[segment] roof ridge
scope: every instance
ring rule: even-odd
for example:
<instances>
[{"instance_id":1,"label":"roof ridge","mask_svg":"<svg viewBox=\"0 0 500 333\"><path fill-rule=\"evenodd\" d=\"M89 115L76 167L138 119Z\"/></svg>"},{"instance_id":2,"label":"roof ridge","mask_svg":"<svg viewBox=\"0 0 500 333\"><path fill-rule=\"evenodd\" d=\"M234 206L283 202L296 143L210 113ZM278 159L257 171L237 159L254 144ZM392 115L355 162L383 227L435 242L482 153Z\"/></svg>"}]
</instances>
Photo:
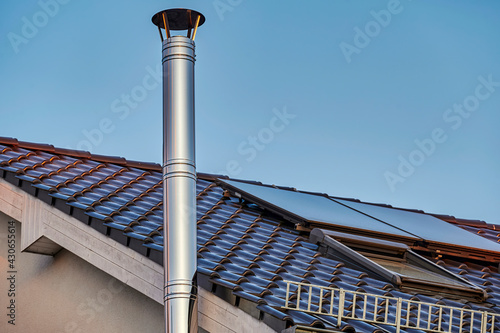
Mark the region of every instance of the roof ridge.
<instances>
[{"instance_id":1,"label":"roof ridge","mask_svg":"<svg viewBox=\"0 0 500 333\"><path fill-rule=\"evenodd\" d=\"M47 152L54 154L64 155L79 158L87 159L99 162L110 163L117 165L128 167L143 169L147 171L156 171L161 172L162 168L161 164L152 162L146 162L126 159L125 157L97 154L93 154L88 151L56 147L50 144L38 143L35 142L21 141L15 138L0 136L0 144L3 144L17 147L25 149L36 150ZM204 180L213 181L218 178L227 179L230 177L223 175L197 172L198 177Z\"/></svg>"},{"instance_id":2,"label":"roof ridge","mask_svg":"<svg viewBox=\"0 0 500 333\"><path fill-rule=\"evenodd\" d=\"M43 151L55 154L65 155L78 158L83 158L101 162L110 163L123 166L155 171L162 171L162 168L160 164L152 162L144 162L124 159L124 157L105 155L93 154L88 151L54 147L53 145L33 142L19 141L15 138L5 137L0 137L0 144L8 145L26 149Z\"/></svg>"}]
</instances>

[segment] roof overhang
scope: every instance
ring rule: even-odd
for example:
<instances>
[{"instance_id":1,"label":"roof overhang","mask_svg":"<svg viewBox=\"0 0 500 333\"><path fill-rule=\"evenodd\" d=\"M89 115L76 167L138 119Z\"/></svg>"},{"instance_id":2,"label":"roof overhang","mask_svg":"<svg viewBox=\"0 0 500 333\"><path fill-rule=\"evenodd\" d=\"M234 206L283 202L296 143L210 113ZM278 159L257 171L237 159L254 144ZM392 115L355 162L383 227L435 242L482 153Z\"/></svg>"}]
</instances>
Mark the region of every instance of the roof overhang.
<instances>
[{"instance_id":1,"label":"roof overhang","mask_svg":"<svg viewBox=\"0 0 500 333\"><path fill-rule=\"evenodd\" d=\"M15 220L21 223L21 251L46 255L54 255L63 248L82 258L91 264L161 304L163 304L163 292L161 288L163 279L163 267L133 250L119 243L69 215L33 196L25 192L21 189L0 178L0 211Z\"/></svg>"}]
</instances>

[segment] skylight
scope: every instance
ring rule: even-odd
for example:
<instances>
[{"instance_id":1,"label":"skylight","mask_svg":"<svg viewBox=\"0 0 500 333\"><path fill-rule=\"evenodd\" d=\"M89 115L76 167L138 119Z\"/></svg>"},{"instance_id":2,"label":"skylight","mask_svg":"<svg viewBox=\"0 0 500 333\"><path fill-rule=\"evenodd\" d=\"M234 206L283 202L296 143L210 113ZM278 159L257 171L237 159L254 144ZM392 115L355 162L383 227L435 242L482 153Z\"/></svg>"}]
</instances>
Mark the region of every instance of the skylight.
<instances>
[{"instance_id":1,"label":"skylight","mask_svg":"<svg viewBox=\"0 0 500 333\"><path fill-rule=\"evenodd\" d=\"M434 273L423 268L411 264L405 260L390 260L378 258L371 257L365 254L368 258L381 266L403 278L413 278L418 279L424 281L430 281L436 283L457 285L458 286L465 286L464 282L459 282L454 279L449 278L444 276L440 274Z\"/></svg>"},{"instance_id":2,"label":"skylight","mask_svg":"<svg viewBox=\"0 0 500 333\"><path fill-rule=\"evenodd\" d=\"M382 241L368 237L351 235L324 229L313 229L309 241L319 244L322 252L329 256L360 269L368 271L377 276L392 283L403 291L416 291L420 293L431 294L441 293L454 298L468 298L476 300L483 300L485 294L483 290L468 281L436 264L414 252L406 245L394 242Z\"/></svg>"},{"instance_id":3,"label":"skylight","mask_svg":"<svg viewBox=\"0 0 500 333\"><path fill-rule=\"evenodd\" d=\"M457 298L467 298L477 300L483 300L486 294L483 290L468 281L419 255L403 244L394 242L382 241L368 237L351 235L344 233L321 229L313 229L310 238L311 242L318 243L322 252L326 255L332 257L358 269L362 269L390 282L402 290L427 294L444 294L448 297Z\"/></svg>"}]
</instances>

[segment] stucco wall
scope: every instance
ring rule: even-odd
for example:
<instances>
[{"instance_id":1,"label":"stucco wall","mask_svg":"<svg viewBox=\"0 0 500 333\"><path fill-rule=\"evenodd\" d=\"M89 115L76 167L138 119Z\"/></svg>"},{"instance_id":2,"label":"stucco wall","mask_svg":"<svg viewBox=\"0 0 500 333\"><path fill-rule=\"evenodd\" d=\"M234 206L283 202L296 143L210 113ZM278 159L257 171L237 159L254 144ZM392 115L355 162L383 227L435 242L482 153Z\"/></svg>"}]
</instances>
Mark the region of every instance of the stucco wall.
<instances>
[{"instance_id":1,"label":"stucco wall","mask_svg":"<svg viewBox=\"0 0 500 333\"><path fill-rule=\"evenodd\" d=\"M200 289L198 310L198 325L206 331L204 332L215 333L275 333L276 331L272 329L261 321L258 320L252 317L237 307L230 304L209 292L201 288Z\"/></svg>"},{"instance_id":2,"label":"stucco wall","mask_svg":"<svg viewBox=\"0 0 500 333\"><path fill-rule=\"evenodd\" d=\"M64 249L57 253L54 257L20 252L21 225L16 221L14 234L16 243L15 250L14 273L9 273L11 264L8 260L8 217L0 211L0 332L15 332L24 333L35 332L60 333L93 332L163 332L163 306L117 280ZM6 315L10 312L9 307L11 299L15 300L15 326L7 322L12 319ZM8 296L11 284L8 278L15 275L15 295Z\"/></svg>"}]
</instances>

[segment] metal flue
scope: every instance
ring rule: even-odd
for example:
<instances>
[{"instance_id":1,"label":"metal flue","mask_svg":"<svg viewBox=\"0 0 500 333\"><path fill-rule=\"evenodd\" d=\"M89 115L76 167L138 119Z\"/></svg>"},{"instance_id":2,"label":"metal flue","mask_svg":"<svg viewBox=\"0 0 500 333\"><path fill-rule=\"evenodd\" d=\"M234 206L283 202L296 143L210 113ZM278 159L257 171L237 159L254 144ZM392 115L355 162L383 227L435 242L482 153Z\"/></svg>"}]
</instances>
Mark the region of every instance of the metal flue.
<instances>
[{"instance_id":1,"label":"metal flue","mask_svg":"<svg viewBox=\"0 0 500 333\"><path fill-rule=\"evenodd\" d=\"M163 229L164 241L164 283L165 329L167 333L192 333L198 331L197 284L196 207L195 130L195 105L194 82L195 46L194 40L198 27L204 23L205 19L201 13L187 9L170 9L156 13L151 20L158 28L162 42L163 88L163 193L164 225ZM187 30L187 36L172 36L172 31Z\"/></svg>"}]
</instances>

